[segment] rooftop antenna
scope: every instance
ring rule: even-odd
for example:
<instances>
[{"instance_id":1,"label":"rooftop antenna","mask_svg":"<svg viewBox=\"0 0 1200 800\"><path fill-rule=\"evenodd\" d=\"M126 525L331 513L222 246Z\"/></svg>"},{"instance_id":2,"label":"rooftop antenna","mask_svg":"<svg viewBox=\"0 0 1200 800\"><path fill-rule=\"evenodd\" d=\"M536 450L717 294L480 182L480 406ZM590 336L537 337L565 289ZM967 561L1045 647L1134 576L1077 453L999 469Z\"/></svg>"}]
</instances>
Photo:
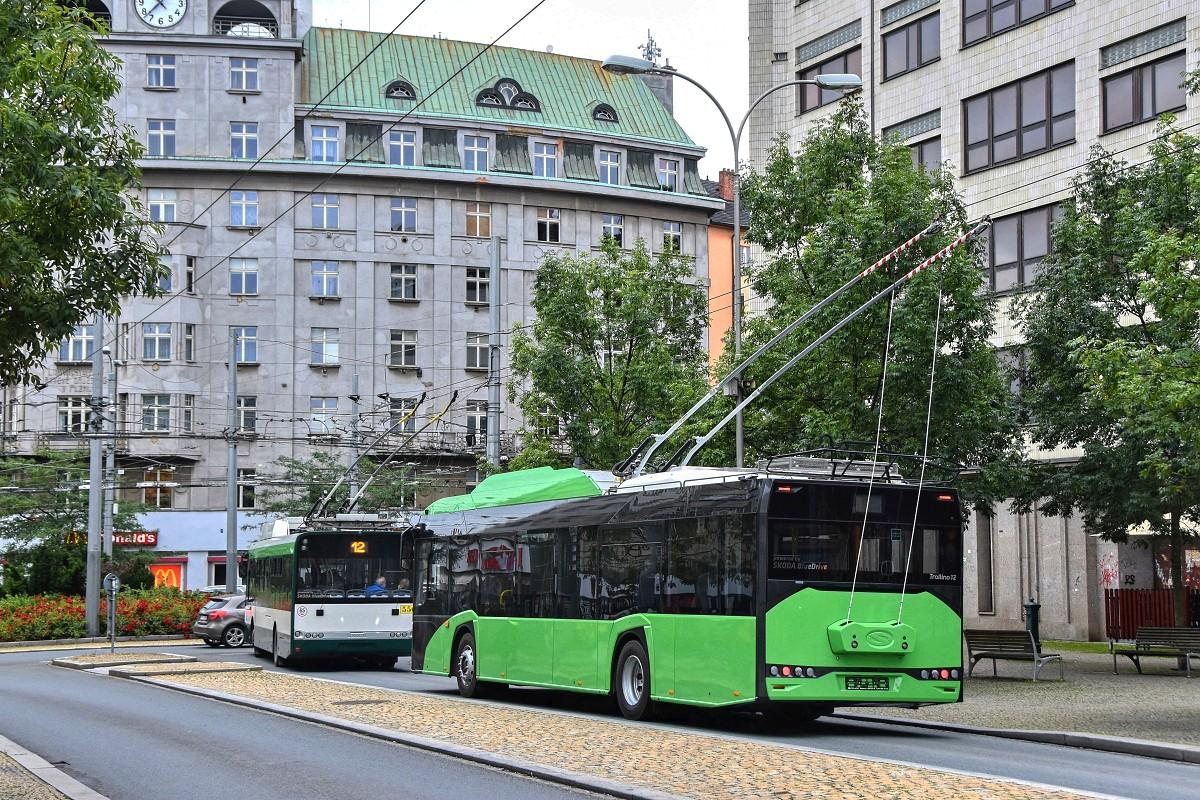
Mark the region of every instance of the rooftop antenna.
<instances>
[{"instance_id":1,"label":"rooftop antenna","mask_svg":"<svg viewBox=\"0 0 1200 800\"><path fill-rule=\"evenodd\" d=\"M647 29L647 41L637 48L642 52L644 59L657 65L657 59L662 53L661 49L652 35L651 31Z\"/></svg>"}]
</instances>

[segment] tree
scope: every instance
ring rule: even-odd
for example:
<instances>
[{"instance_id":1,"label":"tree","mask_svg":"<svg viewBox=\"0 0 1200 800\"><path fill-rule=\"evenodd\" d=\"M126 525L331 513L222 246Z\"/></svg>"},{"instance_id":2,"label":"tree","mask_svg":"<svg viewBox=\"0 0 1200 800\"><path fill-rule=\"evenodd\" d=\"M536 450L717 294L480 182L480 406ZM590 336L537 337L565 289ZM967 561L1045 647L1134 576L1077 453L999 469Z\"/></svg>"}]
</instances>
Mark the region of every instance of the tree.
<instances>
[{"instance_id":1,"label":"tree","mask_svg":"<svg viewBox=\"0 0 1200 800\"><path fill-rule=\"evenodd\" d=\"M653 257L642 240L626 252L607 239L599 254L547 255L536 275L532 303L537 318L530 327L517 327L513 334L511 399L518 399L527 421L549 416L562 422L561 434L572 454L589 467L609 468L649 432L665 427L705 390L705 356L701 341L707 317L704 289L696 282L692 260L668 252ZM539 463L557 463L561 458L537 430L529 432L528 451L540 454ZM527 457L521 466L537 465Z\"/></svg>"},{"instance_id":2,"label":"tree","mask_svg":"<svg viewBox=\"0 0 1200 800\"><path fill-rule=\"evenodd\" d=\"M153 292L163 268L151 235L153 227L130 192L139 186L137 159L142 149L126 126L119 125L110 104L119 90L119 60L98 45L87 22L95 22L82 9L36 0L0 0L0 359L0 385L24 381L57 343L96 314L116 315L121 296Z\"/></svg>"},{"instance_id":3,"label":"tree","mask_svg":"<svg viewBox=\"0 0 1200 800\"><path fill-rule=\"evenodd\" d=\"M338 455L316 450L309 459L280 457L272 470L260 478L256 498L261 513L286 516L305 516L346 473L347 465ZM425 482L413 474L409 465L393 464L381 470L355 508L356 514L413 508L416 493ZM350 487L347 479L337 490L327 509L329 514L348 499ZM364 482L379 463L365 457L359 465L360 481Z\"/></svg>"},{"instance_id":4,"label":"tree","mask_svg":"<svg viewBox=\"0 0 1200 800\"><path fill-rule=\"evenodd\" d=\"M32 457L0 457L0 471L4 485L0 489L0 541L5 549L4 559L10 566L5 572L3 591L7 593L46 593L81 594L84 588L88 513L87 490L81 487L88 479L88 457L86 452L43 451ZM114 529L128 530L138 527L137 514L144 509L139 504L121 503L114 519ZM133 574L136 556L118 551L111 565L119 573Z\"/></svg>"},{"instance_id":5,"label":"tree","mask_svg":"<svg viewBox=\"0 0 1200 800\"><path fill-rule=\"evenodd\" d=\"M1096 148L1085 171L1073 181L1073 199L1065 203L1063 219L1053 229L1053 250L1018 315L1029 347L1023 401L1033 439L1044 448L1078 448L1083 454L1067 468L1033 462L1023 503L1054 514L1080 512L1089 530L1113 541L1126 541L1129 528L1144 526L1169 543L1176 625L1184 625L1184 530L1200 526L1200 277L1195 270L1200 253L1200 139L1180 133L1168 119L1144 164L1127 164Z\"/></svg>"},{"instance_id":6,"label":"tree","mask_svg":"<svg viewBox=\"0 0 1200 800\"><path fill-rule=\"evenodd\" d=\"M885 354L890 303L883 299L791 370L746 411L747 452L761 456L809 447L822 437L874 443L884 362L887 376L881 434L884 446L908 453L922 452L939 291L943 296L928 453L978 469L969 489L973 497L986 500L1004 498L1018 460L1015 413L1008 385L989 340L993 332L993 307L981 292L983 243L976 239L913 280L893 299L890 353ZM746 373L751 384L762 382L817 336L969 226L948 170L930 171L914 166L907 146L877 139L872 133L859 100L848 97L830 117L817 123L794 154L786 137L777 140L762 171L745 177L742 200L750 215L749 240L764 247L770 257L747 268L754 292L768 300L768 311L747 321L745 349L748 353L888 251L940 218L943 227L902 256L893 267L868 278L782 342Z\"/></svg>"}]
</instances>

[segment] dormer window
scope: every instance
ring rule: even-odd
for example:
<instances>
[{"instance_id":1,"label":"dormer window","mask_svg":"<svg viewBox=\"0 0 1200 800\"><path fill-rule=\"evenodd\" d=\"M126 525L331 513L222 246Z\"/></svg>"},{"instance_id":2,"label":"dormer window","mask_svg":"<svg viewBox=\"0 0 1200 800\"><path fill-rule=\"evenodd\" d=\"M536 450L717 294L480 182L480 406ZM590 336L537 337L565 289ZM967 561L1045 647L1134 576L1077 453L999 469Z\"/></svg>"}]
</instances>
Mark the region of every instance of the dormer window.
<instances>
[{"instance_id":1,"label":"dormer window","mask_svg":"<svg viewBox=\"0 0 1200 800\"><path fill-rule=\"evenodd\" d=\"M384 91L386 99L401 100L416 100L416 90L411 84L403 80L396 80L389 84Z\"/></svg>"},{"instance_id":2,"label":"dormer window","mask_svg":"<svg viewBox=\"0 0 1200 800\"><path fill-rule=\"evenodd\" d=\"M541 106L536 97L522 90L520 86L515 80L505 78L499 81L492 87L481 90L476 97L477 106L508 108L518 110L541 112Z\"/></svg>"},{"instance_id":3,"label":"dormer window","mask_svg":"<svg viewBox=\"0 0 1200 800\"><path fill-rule=\"evenodd\" d=\"M593 108L592 116L594 120L615 123L619 121L615 110L612 106L602 103Z\"/></svg>"}]
</instances>

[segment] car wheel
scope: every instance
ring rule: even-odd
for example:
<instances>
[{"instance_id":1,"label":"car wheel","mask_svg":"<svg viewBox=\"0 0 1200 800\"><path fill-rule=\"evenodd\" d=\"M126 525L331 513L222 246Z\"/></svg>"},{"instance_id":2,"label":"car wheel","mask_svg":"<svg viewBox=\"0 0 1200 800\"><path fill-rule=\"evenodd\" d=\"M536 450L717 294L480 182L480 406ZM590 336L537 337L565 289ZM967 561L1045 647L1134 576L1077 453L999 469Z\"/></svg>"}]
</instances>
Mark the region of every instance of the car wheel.
<instances>
[{"instance_id":1,"label":"car wheel","mask_svg":"<svg viewBox=\"0 0 1200 800\"><path fill-rule=\"evenodd\" d=\"M246 632L243 626L235 623L227 627L223 633L222 638L222 644L227 647L234 648L240 648L246 643Z\"/></svg>"},{"instance_id":2,"label":"car wheel","mask_svg":"<svg viewBox=\"0 0 1200 800\"><path fill-rule=\"evenodd\" d=\"M640 640L632 639L623 646L618 657L614 673L613 685L618 708L623 716L631 720L639 720L648 719L652 714L650 666L646 649Z\"/></svg>"}]
</instances>

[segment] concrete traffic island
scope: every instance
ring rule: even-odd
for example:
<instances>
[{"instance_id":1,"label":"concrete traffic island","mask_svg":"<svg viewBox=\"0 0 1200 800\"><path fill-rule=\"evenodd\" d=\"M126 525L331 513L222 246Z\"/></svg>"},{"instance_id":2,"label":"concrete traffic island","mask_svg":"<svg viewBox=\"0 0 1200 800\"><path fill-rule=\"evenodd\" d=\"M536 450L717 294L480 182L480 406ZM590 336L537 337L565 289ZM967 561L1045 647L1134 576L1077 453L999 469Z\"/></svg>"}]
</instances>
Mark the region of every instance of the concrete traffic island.
<instances>
[{"instance_id":1,"label":"concrete traffic island","mask_svg":"<svg viewBox=\"0 0 1200 800\"><path fill-rule=\"evenodd\" d=\"M620 797L660 800L685 797L773 800L805 797L852 800L870 797L891 800L973 797L977 800L1035 800L1090 796L1050 787L868 759L831 755L796 747L536 709L372 687L282 673L264 672L193 673L159 677L130 676L136 680L305 720Z\"/></svg>"},{"instance_id":2,"label":"concrete traffic island","mask_svg":"<svg viewBox=\"0 0 1200 800\"><path fill-rule=\"evenodd\" d=\"M0 735L0 797L4 800L107 800L107 798L84 785L36 754L7 738Z\"/></svg>"},{"instance_id":3,"label":"concrete traffic island","mask_svg":"<svg viewBox=\"0 0 1200 800\"><path fill-rule=\"evenodd\" d=\"M112 676L129 678L175 675L262 671L262 666L235 662L206 662L195 661L181 663L165 662L134 664L108 668L107 673Z\"/></svg>"},{"instance_id":4,"label":"concrete traffic island","mask_svg":"<svg viewBox=\"0 0 1200 800\"><path fill-rule=\"evenodd\" d=\"M125 653L105 653L63 657L53 659L49 662L55 666L84 670L104 668L135 664L146 664L191 663L199 661L196 657L167 653Z\"/></svg>"}]
</instances>

